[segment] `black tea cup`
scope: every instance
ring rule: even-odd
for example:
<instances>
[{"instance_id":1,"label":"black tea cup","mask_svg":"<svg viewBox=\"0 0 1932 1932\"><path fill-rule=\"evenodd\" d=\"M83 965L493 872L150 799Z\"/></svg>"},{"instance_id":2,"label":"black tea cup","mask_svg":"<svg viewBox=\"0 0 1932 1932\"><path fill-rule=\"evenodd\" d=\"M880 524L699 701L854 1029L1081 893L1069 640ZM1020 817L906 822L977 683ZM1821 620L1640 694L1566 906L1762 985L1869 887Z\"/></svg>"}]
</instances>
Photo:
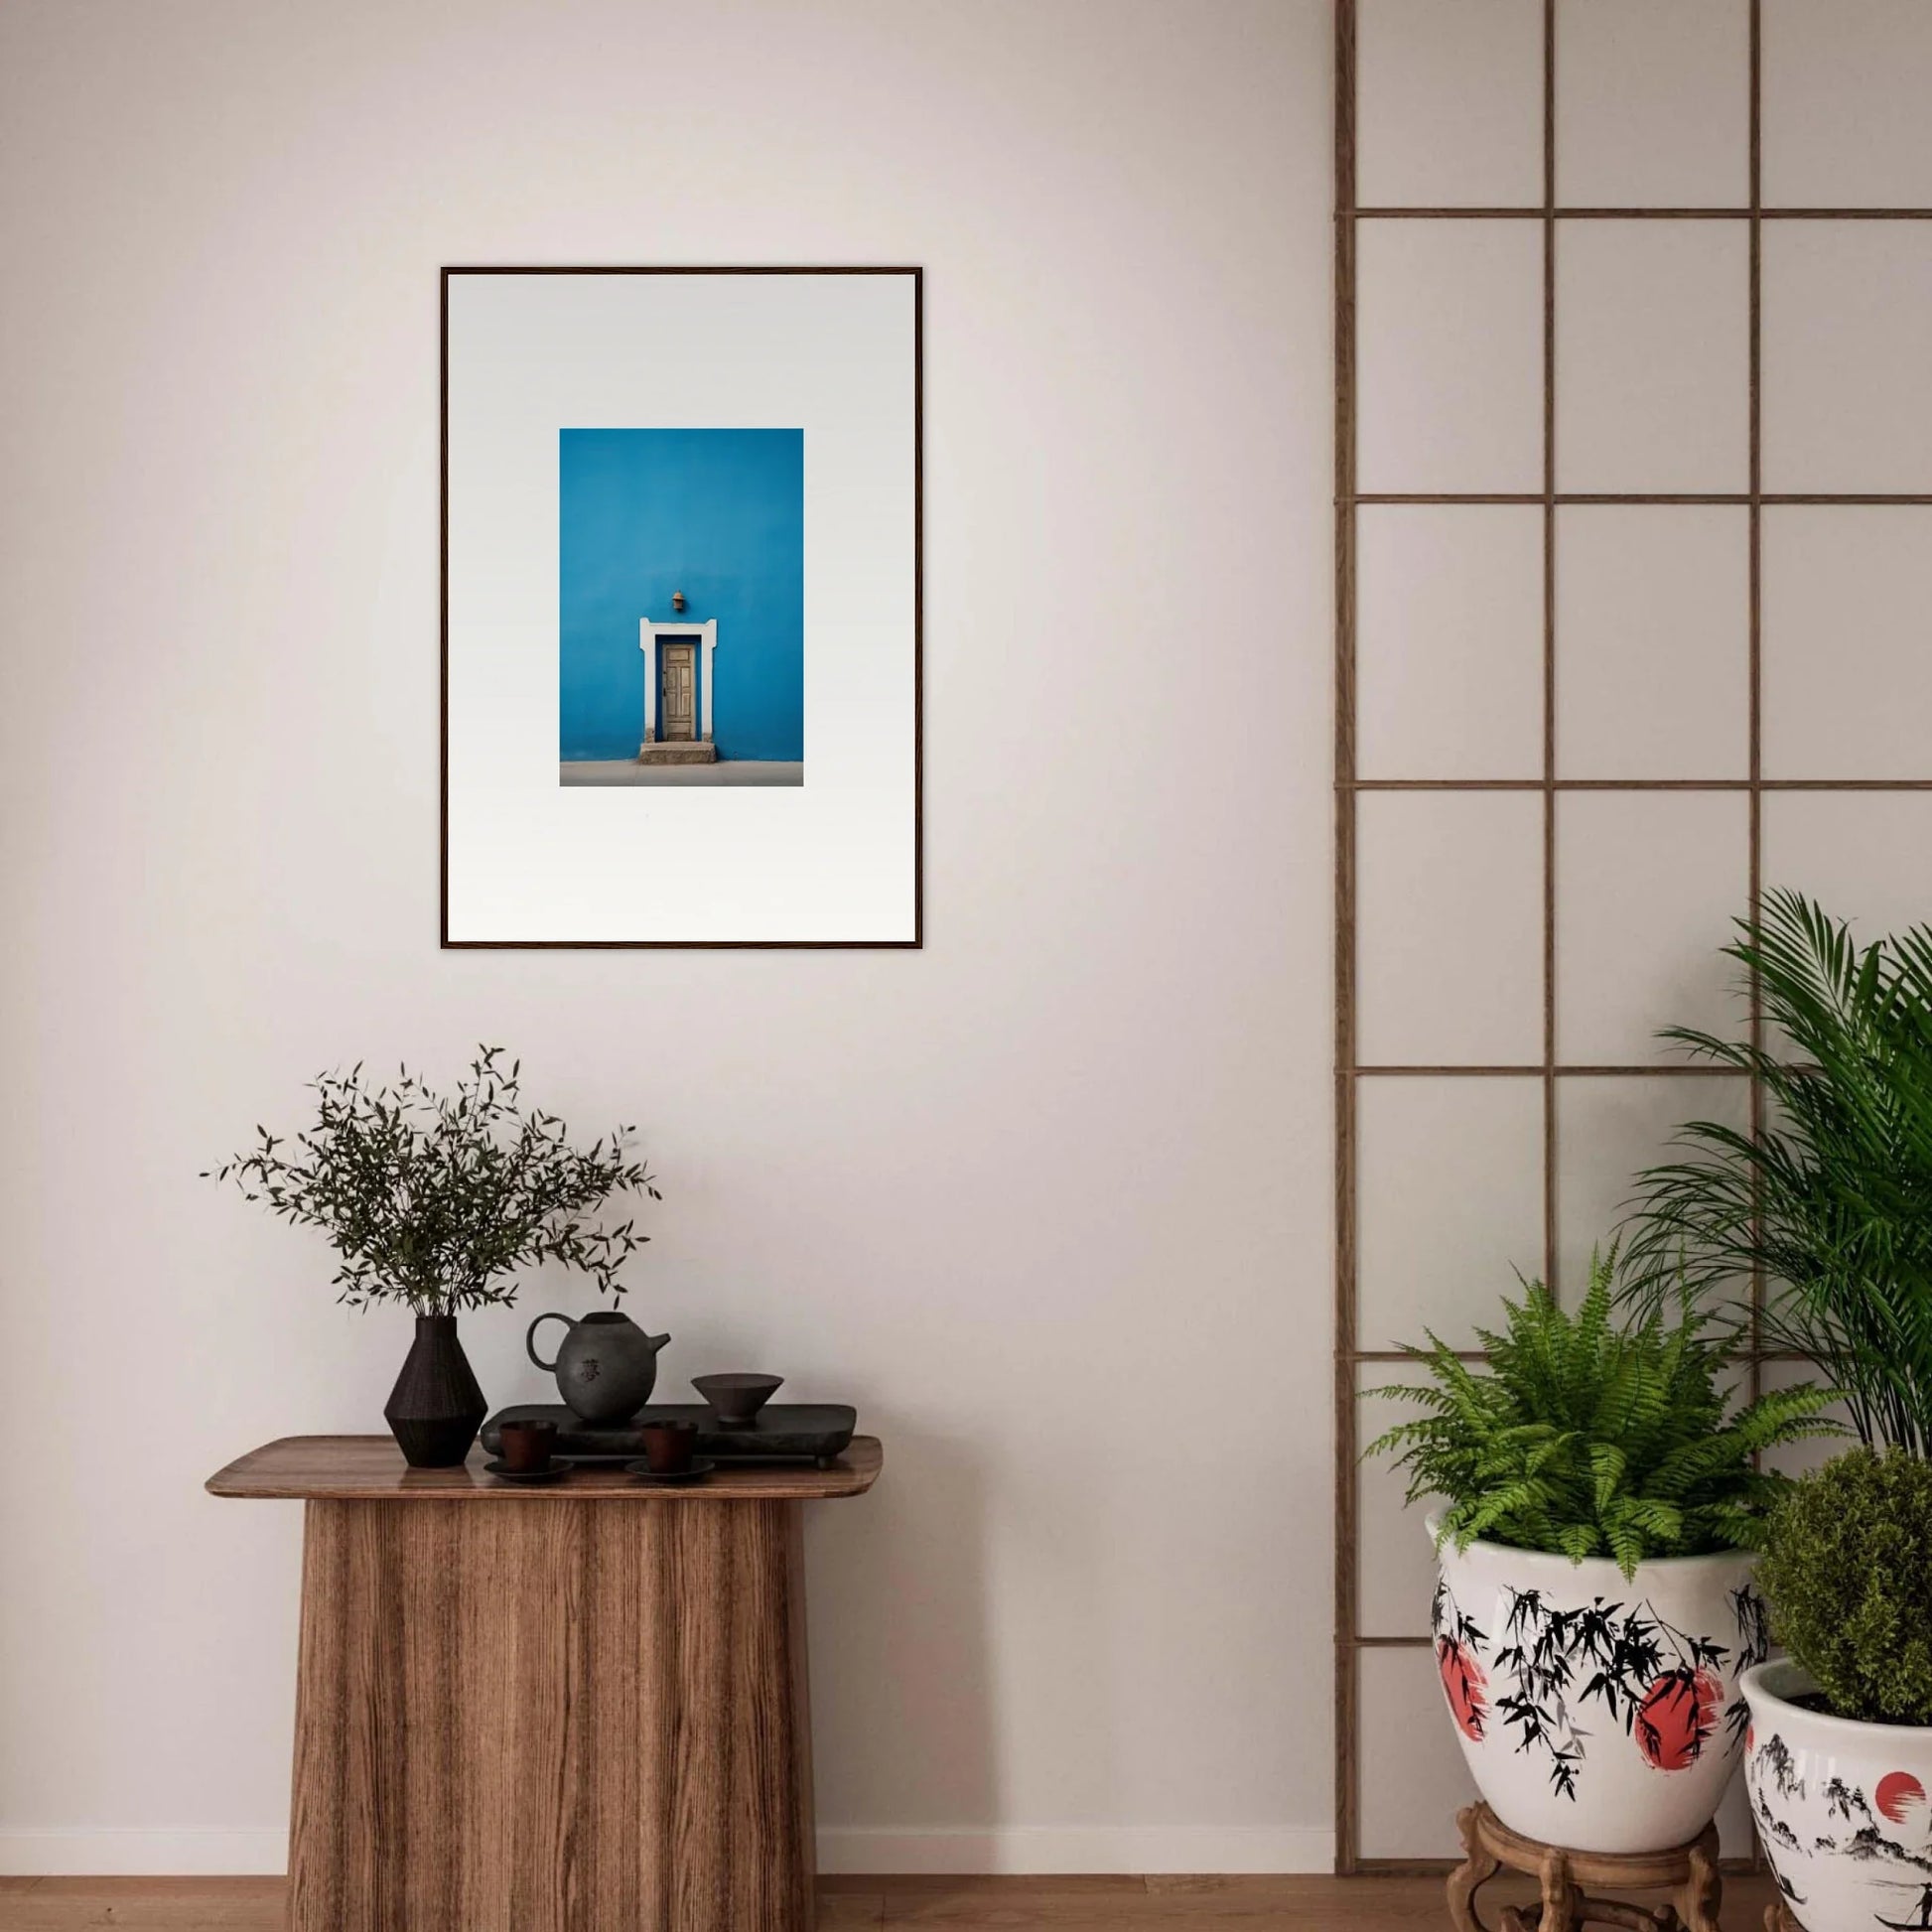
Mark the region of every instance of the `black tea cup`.
<instances>
[{"instance_id":1,"label":"black tea cup","mask_svg":"<svg viewBox=\"0 0 1932 1932\"><path fill-rule=\"evenodd\" d=\"M500 1457L506 1468L513 1473L530 1474L542 1472L550 1467L557 1432L556 1423L547 1420L529 1419L504 1422L499 1431Z\"/></svg>"},{"instance_id":2,"label":"black tea cup","mask_svg":"<svg viewBox=\"0 0 1932 1932\"><path fill-rule=\"evenodd\" d=\"M646 1460L652 1474L676 1474L689 1470L693 1461L698 1431L696 1423L683 1420L667 1420L645 1424L640 1432Z\"/></svg>"}]
</instances>

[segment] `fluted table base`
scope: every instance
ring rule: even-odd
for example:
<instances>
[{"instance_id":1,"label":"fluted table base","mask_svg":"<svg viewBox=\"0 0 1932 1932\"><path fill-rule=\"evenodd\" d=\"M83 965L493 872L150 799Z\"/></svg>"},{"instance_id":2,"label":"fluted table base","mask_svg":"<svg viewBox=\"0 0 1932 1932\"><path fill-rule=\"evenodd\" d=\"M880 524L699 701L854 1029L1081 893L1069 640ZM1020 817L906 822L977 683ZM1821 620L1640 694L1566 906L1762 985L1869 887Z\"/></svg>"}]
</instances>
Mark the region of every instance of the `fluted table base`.
<instances>
[{"instance_id":1,"label":"fluted table base","mask_svg":"<svg viewBox=\"0 0 1932 1932\"><path fill-rule=\"evenodd\" d=\"M813 1922L812 1813L798 1503L558 1501L539 1506L428 1507L417 1501L308 1502L291 1857L290 1925L300 1932L807 1932Z\"/></svg>"}]
</instances>

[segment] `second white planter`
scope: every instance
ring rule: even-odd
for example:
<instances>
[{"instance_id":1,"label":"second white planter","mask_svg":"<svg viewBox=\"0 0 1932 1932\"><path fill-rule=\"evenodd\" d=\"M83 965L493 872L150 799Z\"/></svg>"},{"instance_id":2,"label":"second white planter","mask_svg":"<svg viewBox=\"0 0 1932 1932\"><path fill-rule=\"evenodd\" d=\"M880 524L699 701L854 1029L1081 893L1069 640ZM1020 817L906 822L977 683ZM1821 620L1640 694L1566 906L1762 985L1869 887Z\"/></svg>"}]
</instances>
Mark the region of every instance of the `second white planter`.
<instances>
[{"instance_id":1,"label":"second white planter","mask_svg":"<svg viewBox=\"0 0 1932 1932\"><path fill-rule=\"evenodd\" d=\"M1806 1932L1917 1932L1932 1925L1932 1727L1859 1723L1833 1716L1805 1702L1818 1688L1797 1664L1782 1661L1752 1670L1743 1686L1752 1711L1746 1766L1753 1814L1781 1890Z\"/></svg>"},{"instance_id":2,"label":"second white planter","mask_svg":"<svg viewBox=\"0 0 1932 1932\"><path fill-rule=\"evenodd\" d=\"M1435 1650L1449 1712L1479 1792L1503 1824L1534 1839L1586 1852L1638 1853L1666 1850L1693 1841L1714 1816L1740 1756L1748 1717L1738 1678L1766 1656L1765 1607L1751 1585L1754 1556L1732 1552L1644 1563L1628 1582L1609 1560L1570 1560L1478 1541L1463 1552L1444 1546L1432 1617Z\"/></svg>"}]
</instances>

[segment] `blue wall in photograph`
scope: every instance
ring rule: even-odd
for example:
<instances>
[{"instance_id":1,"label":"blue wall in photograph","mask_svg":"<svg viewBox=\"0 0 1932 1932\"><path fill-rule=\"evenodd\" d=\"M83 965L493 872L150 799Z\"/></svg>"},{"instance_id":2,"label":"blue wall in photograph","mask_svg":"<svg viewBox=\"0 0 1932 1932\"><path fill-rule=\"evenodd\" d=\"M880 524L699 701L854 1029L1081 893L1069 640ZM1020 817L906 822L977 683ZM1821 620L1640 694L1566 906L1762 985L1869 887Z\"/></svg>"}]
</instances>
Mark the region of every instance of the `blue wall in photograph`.
<instances>
[{"instance_id":1,"label":"blue wall in photograph","mask_svg":"<svg viewBox=\"0 0 1932 1932\"><path fill-rule=\"evenodd\" d=\"M795 429L565 429L560 432L560 752L562 760L635 759L642 736L644 659L639 643L639 621L718 621L712 727L719 759L799 760L803 756L803 431ZM670 597L681 588L688 608L674 614Z\"/></svg>"}]
</instances>

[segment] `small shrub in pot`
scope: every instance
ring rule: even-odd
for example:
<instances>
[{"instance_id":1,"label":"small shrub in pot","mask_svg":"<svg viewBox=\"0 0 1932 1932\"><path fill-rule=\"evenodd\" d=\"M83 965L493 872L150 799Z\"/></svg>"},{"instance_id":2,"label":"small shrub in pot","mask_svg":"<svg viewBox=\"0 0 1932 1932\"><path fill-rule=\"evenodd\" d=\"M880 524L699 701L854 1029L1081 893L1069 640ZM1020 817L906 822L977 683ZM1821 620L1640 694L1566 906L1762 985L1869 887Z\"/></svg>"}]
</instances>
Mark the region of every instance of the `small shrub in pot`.
<instances>
[{"instance_id":1,"label":"small shrub in pot","mask_svg":"<svg viewBox=\"0 0 1932 1932\"><path fill-rule=\"evenodd\" d=\"M1781 1889L1808 1932L1866 1932L1867 1927L1932 1925L1932 1464L1896 1449L1852 1450L1799 1482L1773 1505L1758 1580L1771 1608L1774 1634L1791 1656L1748 1672L1744 1688L1752 1715L1746 1771L1752 1809Z\"/></svg>"}]
</instances>

